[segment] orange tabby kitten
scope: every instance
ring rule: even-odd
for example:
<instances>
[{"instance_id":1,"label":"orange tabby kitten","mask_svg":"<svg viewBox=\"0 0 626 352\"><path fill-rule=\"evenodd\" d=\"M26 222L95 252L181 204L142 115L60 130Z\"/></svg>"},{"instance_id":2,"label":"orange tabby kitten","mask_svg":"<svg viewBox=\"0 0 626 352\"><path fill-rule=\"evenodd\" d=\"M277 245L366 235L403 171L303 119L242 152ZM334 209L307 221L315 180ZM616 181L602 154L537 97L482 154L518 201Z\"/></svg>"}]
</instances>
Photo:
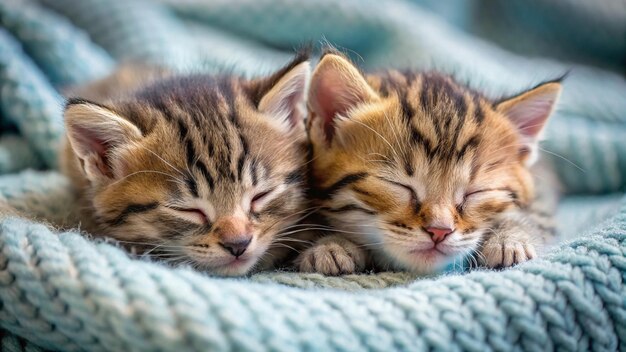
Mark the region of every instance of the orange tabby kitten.
<instances>
[{"instance_id":1,"label":"orange tabby kitten","mask_svg":"<svg viewBox=\"0 0 626 352\"><path fill-rule=\"evenodd\" d=\"M214 77L205 75L172 76L162 73L133 75L133 68L125 67L115 76L81 92L97 102L76 98L69 99L65 111L67 142L62 154L64 172L72 181L82 208L82 227L92 234L115 238L125 244L137 246L158 258L190 264L195 267L222 275L241 275L262 264L267 265L280 258L277 247L283 230L294 223L305 205L303 176L306 157L306 135L303 121L310 66L304 53L272 76L254 81L231 76ZM119 83L119 88L111 88L108 83ZM139 75L149 82L137 82Z\"/></svg>"},{"instance_id":2,"label":"orange tabby kitten","mask_svg":"<svg viewBox=\"0 0 626 352\"><path fill-rule=\"evenodd\" d=\"M451 77L434 72L390 71L365 76L345 58L335 53L327 53L313 73L309 94L309 137L312 144L312 181L316 188L314 194L323 214L335 231L301 254L298 260L301 270L333 274L350 273L370 267L410 270L419 273L433 273L456 259L476 251L478 259L488 267L509 266L533 258L554 230L550 221L554 199L549 199L549 204L534 201L533 179L529 167L536 159L536 141L562 90L559 81L547 82L519 95L496 102L454 81Z\"/></svg>"}]
</instances>

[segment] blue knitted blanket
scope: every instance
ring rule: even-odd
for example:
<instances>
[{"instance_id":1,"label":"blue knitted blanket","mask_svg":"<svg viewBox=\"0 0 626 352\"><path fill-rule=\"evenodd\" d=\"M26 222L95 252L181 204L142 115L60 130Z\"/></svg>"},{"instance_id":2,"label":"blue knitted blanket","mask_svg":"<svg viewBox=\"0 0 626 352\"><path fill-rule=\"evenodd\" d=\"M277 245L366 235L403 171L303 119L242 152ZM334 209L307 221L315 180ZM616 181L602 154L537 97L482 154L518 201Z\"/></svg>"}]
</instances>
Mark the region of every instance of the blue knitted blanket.
<instances>
[{"instance_id":1,"label":"blue knitted blanket","mask_svg":"<svg viewBox=\"0 0 626 352\"><path fill-rule=\"evenodd\" d=\"M42 222L0 213L0 346L6 351L75 350L104 351L210 351L447 350L453 351L626 350L626 199L622 196L626 183L626 80L615 72L626 56L626 41L617 42L626 34L626 9L618 0L592 6L585 0L535 1L532 7L524 1L397 1L185 0L132 1L122 0L0 0L0 201ZM439 277L418 278L406 273L375 273L334 278L313 274L267 272L240 279L216 278L184 268L171 268L145 260L133 259L111 243L90 240L77 231L59 232L44 224L73 216L68 182L56 170L56 153L62 133L62 88L107 75L120 60L143 60L185 71L215 72L225 67L250 77L272 70L289 59L293 48L306 41L328 41L344 48L367 69L383 66L435 68L449 72L492 95L510 94L570 70L560 105L547 130L544 156L552 160L568 194L558 209L559 229L562 241L544 257L504 271L451 272ZM552 59L529 58L545 54Z\"/></svg>"}]
</instances>

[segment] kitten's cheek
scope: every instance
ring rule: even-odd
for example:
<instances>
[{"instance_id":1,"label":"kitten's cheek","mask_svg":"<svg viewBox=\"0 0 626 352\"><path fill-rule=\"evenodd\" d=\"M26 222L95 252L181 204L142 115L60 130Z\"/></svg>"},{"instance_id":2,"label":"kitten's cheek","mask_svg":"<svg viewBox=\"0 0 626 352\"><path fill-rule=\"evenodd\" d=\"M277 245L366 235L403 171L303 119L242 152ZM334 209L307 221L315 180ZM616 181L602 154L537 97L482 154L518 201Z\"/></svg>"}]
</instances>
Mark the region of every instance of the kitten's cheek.
<instances>
[{"instance_id":1,"label":"kitten's cheek","mask_svg":"<svg viewBox=\"0 0 626 352\"><path fill-rule=\"evenodd\" d=\"M481 211L480 208L480 204L474 204L470 205L466 205L460 213L462 221L466 223L467 227L476 227L485 222L489 220L490 216L489 212Z\"/></svg>"}]
</instances>

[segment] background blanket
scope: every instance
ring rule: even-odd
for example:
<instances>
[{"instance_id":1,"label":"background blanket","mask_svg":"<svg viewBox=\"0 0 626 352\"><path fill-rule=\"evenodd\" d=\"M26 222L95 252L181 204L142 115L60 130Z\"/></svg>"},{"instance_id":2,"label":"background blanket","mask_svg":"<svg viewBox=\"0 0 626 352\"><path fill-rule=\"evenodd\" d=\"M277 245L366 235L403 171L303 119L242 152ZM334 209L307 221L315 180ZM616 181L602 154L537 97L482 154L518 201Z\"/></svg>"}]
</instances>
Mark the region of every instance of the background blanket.
<instances>
[{"instance_id":1,"label":"background blanket","mask_svg":"<svg viewBox=\"0 0 626 352\"><path fill-rule=\"evenodd\" d=\"M107 75L120 60L144 60L188 72L216 72L225 67L248 77L265 73L285 63L302 42L330 42L344 49L367 70L387 66L441 69L494 96L512 94L570 70L558 110L548 126L543 154L553 160L568 196L559 208L559 231L564 241L546 257L500 272L480 271L420 280L403 272L328 278L319 275L269 272L242 279L217 279L183 268L175 269L129 258L112 244L90 241L76 232L59 233L37 223L10 216L0 220L0 344L4 350L62 349L67 350L334 350L626 350L626 207L622 195L626 182L626 82L623 75L626 58L626 7L621 0L605 0L601 6L584 0L491 2L487 1L411 1L165 0L151 2L136 0L0 0L0 200L43 221L72 217L72 202L67 180L56 172L56 153L62 133L62 88Z\"/></svg>"}]
</instances>

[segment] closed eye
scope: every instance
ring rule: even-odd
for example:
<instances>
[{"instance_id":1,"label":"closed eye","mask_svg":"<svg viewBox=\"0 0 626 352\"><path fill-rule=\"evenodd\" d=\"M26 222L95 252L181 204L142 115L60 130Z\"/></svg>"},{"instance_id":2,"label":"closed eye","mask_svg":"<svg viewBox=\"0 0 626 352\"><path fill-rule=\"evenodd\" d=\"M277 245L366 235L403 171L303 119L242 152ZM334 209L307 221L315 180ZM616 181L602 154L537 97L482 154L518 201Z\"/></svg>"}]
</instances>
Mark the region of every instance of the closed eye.
<instances>
[{"instance_id":1,"label":"closed eye","mask_svg":"<svg viewBox=\"0 0 626 352\"><path fill-rule=\"evenodd\" d=\"M271 191L272 190L269 190L265 191L258 193L252 198L251 202L254 203L259 201L266 197Z\"/></svg>"},{"instance_id":2,"label":"closed eye","mask_svg":"<svg viewBox=\"0 0 626 352\"><path fill-rule=\"evenodd\" d=\"M490 191L492 191L492 189L485 189L481 190L478 190L466 193L464 196L464 198L467 198L473 195Z\"/></svg>"},{"instance_id":3,"label":"closed eye","mask_svg":"<svg viewBox=\"0 0 626 352\"><path fill-rule=\"evenodd\" d=\"M254 212L258 212L259 209L266 203L269 198L268 196L276 189L269 189L264 191L256 193L252 198L250 204L250 209Z\"/></svg>"},{"instance_id":4,"label":"closed eye","mask_svg":"<svg viewBox=\"0 0 626 352\"><path fill-rule=\"evenodd\" d=\"M467 193L463 197L466 198L479 194L490 192L505 192L512 198L517 198L517 194L511 189L507 187L504 187L500 188L492 188L475 190Z\"/></svg>"},{"instance_id":5,"label":"closed eye","mask_svg":"<svg viewBox=\"0 0 626 352\"><path fill-rule=\"evenodd\" d=\"M420 207L420 204L419 199L416 192L411 186L391 180L384 178L379 178L382 180L386 182L402 188L409 192L411 198L410 199L411 205L416 208L416 209Z\"/></svg>"},{"instance_id":6,"label":"closed eye","mask_svg":"<svg viewBox=\"0 0 626 352\"><path fill-rule=\"evenodd\" d=\"M505 197L509 200L517 204L517 194L510 189L505 187L505 188L481 189L472 191L465 194L461 203L457 205L457 209L461 212L466 205L468 200L472 200L475 196L480 195L487 193L488 196L492 194L495 198L499 194L505 193Z\"/></svg>"},{"instance_id":7,"label":"closed eye","mask_svg":"<svg viewBox=\"0 0 626 352\"><path fill-rule=\"evenodd\" d=\"M204 225L208 223L208 218L204 211L200 209L194 208L189 208L167 207L170 209L174 210L179 217L185 220Z\"/></svg>"}]
</instances>

